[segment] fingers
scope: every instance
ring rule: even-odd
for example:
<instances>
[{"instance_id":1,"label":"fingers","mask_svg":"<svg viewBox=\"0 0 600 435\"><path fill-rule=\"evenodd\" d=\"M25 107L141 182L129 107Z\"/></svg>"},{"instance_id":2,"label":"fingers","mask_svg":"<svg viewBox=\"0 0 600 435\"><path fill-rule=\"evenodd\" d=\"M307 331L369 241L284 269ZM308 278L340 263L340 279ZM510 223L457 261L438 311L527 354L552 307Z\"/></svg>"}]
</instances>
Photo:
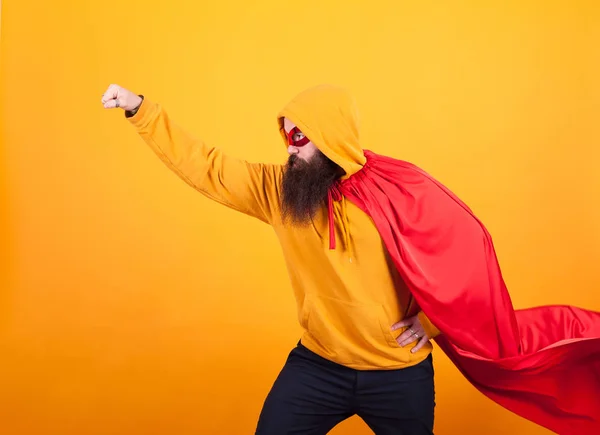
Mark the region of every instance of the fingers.
<instances>
[{"instance_id":1,"label":"fingers","mask_svg":"<svg viewBox=\"0 0 600 435\"><path fill-rule=\"evenodd\" d=\"M410 325L413 323L410 323L406 320L404 320L392 325L392 330L397 330L403 327L405 327Z\"/></svg>"},{"instance_id":2,"label":"fingers","mask_svg":"<svg viewBox=\"0 0 600 435\"><path fill-rule=\"evenodd\" d=\"M104 108L108 109L120 107L120 104L118 99L112 99L103 104Z\"/></svg>"},{"instance_id":3,"label":"fingers","mask_svg":"<svg viewBox=\"0 0 600 435\"><path fill-rule=\"evenodd\" d=\"M407 318L393 325L392 326L392 330L397 330L403 327L414 325L416 316L412 316L414 317Z\"/></svg>"},{"instance_id":4,"label":"fingers","mask_svg":"<svg viewBox=\"0 0 600 435\"><path fill-rule=\"evenodd\" d=\"M104 104L109 101L118 97L118 92L120 88L118 85L112 84L111 84L103 94L102 97L102 103Z\"/></svg>"},{"instance_id":5,"label":"fingers","mask_svg":"<svg viewBox=\"0 0 600 435\"><path fill-rule=\"evenodd\" d=\"M104 93L102 97L102 103L104 107L108 109L113 108L120 107L121 103L123 103L119 101L120 86L113 84L111 84Z\"/></svg>"},{"instance_id":6,"label":"fingers","mask_svg":"<svg viewBox=\"0 0 600 435\"><path fill-rule=\"evenodd\" d=\"M429 339L425 334L419 341L416 346L414 346L411 350L412 353L414 353L421 349L429 340Z\"/></svg>"},{"instance_id":7,"label":"fingers","mask_svg":"<svg viewBox=\"0 0 600 435\"><path fill-rule=\"evenodd\" d=\"M396 339L399 345L403 347L419 340L426 337L426 333L423 328L419 322L408 324L408 328L399 335ZM408 323L408 320L403 322L399 322L397 325L403 323Z\"/></svg>"},{"instance_id":8,"label":"fingers","mask_svg":"<svg viewBox=\"0 0 600 435\"><path fill-rule=\"evenodd\" d=\"M424 331L412 330L409 329L399 336L396 340L400 346L404 347L410 344L418 341L418 344L410 351L415 352L422 348L429 340L429 338Z\"/></svg>"},{"instance_id":9,"label":"fingers","mask_svg":"<svg viewBox=\"0 0 600 435\"><path fill-rule=\"evenodd\" d=\"M396 340L400 346L404 347L410 344L419 341L411 350L412 353L416 352L422 348L429 340L429 339L417 316L413 316L396 323L392 326L391 330L397 330L403 327L408 327L405 331L396 338Z\"/></svg>"},{"instance_id":10,"label":"fingers","mask_svg":"<svg viewBox=\"0 0 600 435\"><path fill-rule=\"evenodd\" d=\"M402 333L396 340L397 341L399 345L403 347L416 341L419 339L419 335L417 331L413 329L408 329ZM417 335L414 334L416 333Z\"/></svg>"},{"instance_id":11,"label":"fingers","mask_svg":"<svg viewBox=\"0 0 600 435\"><path fill-rule=\"evenodd\" d=\"M415 333L416 333L422 336L423 332L419 334L420 330L420 325L417 321L416 316L414 316L402 320L393 325L391 329L394 331L404 327L408 327L409 328L396 338L396 340L400 346L405 346L419 339L415 337Z\"/></svg>"}]
</instances>

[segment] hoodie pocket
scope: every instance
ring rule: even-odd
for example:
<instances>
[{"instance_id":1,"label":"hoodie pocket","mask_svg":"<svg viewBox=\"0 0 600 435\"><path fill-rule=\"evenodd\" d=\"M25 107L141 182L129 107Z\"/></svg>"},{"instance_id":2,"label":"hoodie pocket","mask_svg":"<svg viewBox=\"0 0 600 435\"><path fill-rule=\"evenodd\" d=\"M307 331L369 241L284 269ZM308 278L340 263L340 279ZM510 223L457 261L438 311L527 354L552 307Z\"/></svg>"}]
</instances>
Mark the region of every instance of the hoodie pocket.
<instances>
[{"instance_id":1,"label":"hoodie pocket","mask_svg":"<svg viewBox=\"0 0 600 435\"><path fill-rule=\"evenodd\" d=\"M382 357L389 356L391 351L400 347L392 334L390 322L382 305L377 303L355 303L312 294L306 296L301 317L301 325L309 334L314 342L328 357L341 364L372 364Z\"/></svg>"}]
</instances>

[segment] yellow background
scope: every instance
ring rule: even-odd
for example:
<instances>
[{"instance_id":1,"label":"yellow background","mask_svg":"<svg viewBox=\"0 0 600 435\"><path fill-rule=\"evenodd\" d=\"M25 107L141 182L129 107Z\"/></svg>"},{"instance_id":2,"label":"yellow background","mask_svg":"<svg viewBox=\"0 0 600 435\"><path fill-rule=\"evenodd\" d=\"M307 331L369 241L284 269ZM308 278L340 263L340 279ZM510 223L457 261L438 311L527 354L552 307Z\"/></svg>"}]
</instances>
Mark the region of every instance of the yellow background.
<instances>
[{"instance_id":1,"label":"yellow background","mask_svg":"<svg viewBox=\"0 0 600 435\"><path fill-rule=\"evenodd\" d=\"M600 263L599 78L600 7L597 1L514 0L510 1L392 1L340 0L278 1L101 0L2 1L1 69L2 139L0 175L2 268L0 302L0 433L8 435L59 435L252 434L264 398L298 335L295 308L277 241L267 226L208 201L171 174L145 146L118 111L104 111L99 100L109 83L117 83L164 104L175 118L194 133L234 155L256 161L282 162L286 155L276 128L276 113L298 90L325 81L349 87L361 108L364 147L420 164L446 184L471 206L490 228L516 307L564 303L600 310ZM437 391L436 434L540 435L548 432L490 402L471 387L436 349ZM336 434L370 434L363 422L353 417L332 431Z\"/></svg>"}]
</instances>

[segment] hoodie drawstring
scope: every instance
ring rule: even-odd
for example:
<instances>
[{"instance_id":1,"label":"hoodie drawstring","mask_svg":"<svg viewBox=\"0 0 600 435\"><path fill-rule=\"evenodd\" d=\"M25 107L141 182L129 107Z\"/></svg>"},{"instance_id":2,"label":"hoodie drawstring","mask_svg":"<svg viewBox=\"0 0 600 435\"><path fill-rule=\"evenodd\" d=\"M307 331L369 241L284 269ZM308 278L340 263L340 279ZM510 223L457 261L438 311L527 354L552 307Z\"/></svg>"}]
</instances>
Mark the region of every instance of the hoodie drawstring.
<instances>
[{"instance_id":1,"label":"hoodie drawstring","mask_svg":"<svg viewBox=\"0 0 600 435\"><path fill-rule=\"evenodd\" d=\"M329 234L329 249L332 250L336 249L335 220L334 211L334 207L333 203L339 201L343 201L343 196L339 187L336 182L328 191L328 212ZM347 220L346 212L343 202L342 204L342 213L344 221L344 242L348 248L349 246Z\"/></svg>"},{"instance_id":2,"label":"hoodie drawstring","mask_svg":"<svg viewBox=\"0 0 600 435\"><path fill-rule=\"evenodd\" d=\"M329 233L329 249L332 250L336 248L336 241L335 232L334 219L333 202L341 200L341 194L338 188L334 184L328 191L328 211Z\"/></svg>"}]
</instances>

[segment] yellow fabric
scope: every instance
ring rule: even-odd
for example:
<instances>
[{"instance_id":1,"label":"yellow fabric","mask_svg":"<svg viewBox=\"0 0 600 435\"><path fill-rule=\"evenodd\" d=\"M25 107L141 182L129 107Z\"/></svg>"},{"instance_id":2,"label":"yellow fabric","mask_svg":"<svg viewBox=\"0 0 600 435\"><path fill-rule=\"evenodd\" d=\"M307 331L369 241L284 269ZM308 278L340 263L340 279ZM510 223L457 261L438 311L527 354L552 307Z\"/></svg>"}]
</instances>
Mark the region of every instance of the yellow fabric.
<instances>
[{"instance_id":1,"label":"yellow fabric","mask_svg":"<svg viewBox=\"0 0 600 435\"><path fill-rule=\"evenodd\" d=\"M332 86L321 85L306 90L295 97L279 114L278 118L280 131L287 148L287 140L283 124L283 118L286 117L291 121L330 159L343 168L347 178L362 168L366 160L360 145L359 130L359 114L355 103L351 96L341 88Z\"/></svg>"},{"instance_id":2,"label":"yellow fabric","mask_svg":"<svg viewBox=\"0 0 600 435\"><path fill-rule=\"evenodd\" d=\"M335 250L330 250L327 206L318 212L312 224L304 227L291 227L282 225L279 195L284 166L253 163L234 158L192 136L171 120L162 107L146 98L137 113L129 119L144 140L169 168L188 184L209 198L271 225L280 241L297 303L298 319L304 331L301 340L304 345L326 359L357 369L391 369L411 366L423 360L433 350L430 342L415 354L409 351L416 343L401 348L394 339L406 328L392 332L391 326L405 317L418 314L419 310L393 265L370 218L345 198L334 203L335 229L338 243ZM323 153L344 168L347 177L360 169L365 161L359 142L358 116L353 100L340 88L320 86L303 92L281 111L278 120L282 129L282 117L287 117L303 131ZM433 337L439 333L421 312L418 316Z\"/></svg>"}]
</instances>

